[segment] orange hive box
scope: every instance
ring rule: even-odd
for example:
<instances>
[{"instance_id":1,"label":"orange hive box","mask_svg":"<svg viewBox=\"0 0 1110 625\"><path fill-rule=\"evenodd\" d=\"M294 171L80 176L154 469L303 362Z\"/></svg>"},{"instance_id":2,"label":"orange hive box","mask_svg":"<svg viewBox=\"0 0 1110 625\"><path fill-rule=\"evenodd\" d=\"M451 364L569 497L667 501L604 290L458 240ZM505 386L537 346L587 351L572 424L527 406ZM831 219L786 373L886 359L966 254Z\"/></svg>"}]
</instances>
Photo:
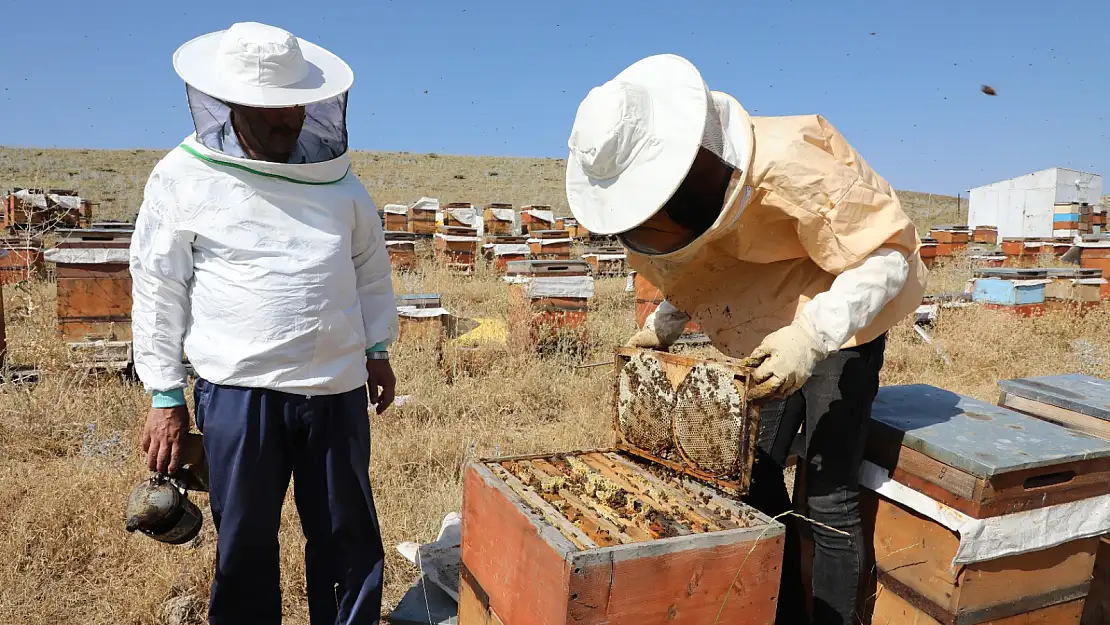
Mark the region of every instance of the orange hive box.
<instances>
[{"instance_id":1,"label":"orange hive box","mask_svg":"<svg viewBox=\"0 0 1110 625\"><path fill-rule=\"evenodd\" d=\"M68 341L98 340L131 341L132 283L129 268L129 249L132 232L125 230L74 230L58 230L60 239L56 246L45 253L46 260L55 264L57 281L57 333Z\"/></svg>"},{"instance_id":2,"label":"orange hive box","mask_svg":"<svg viewBox=\"0 0 1110 625\"><path fill-rule=\"evenodd\" d=\"M538 259L557 260L569 260L571 245L573 241L565 230L529 230L528 244L534 257Z\"/></svg>"},{"instance_id":3,"label":"orange hive box","mask_svg":"<svg viewBox=\"0 0 1110 625\"><path fill-rule=\"evenodd\" d=\"M520 217L521 227L521 234L527 234L534 230L547 230L554 229L556 220L550 206L546 205L527 205L522 208Z\"/></svg>"},{"instance_id":4,"label":"orange hive box","mask_svg":"<svg viewBox=\"0 0 1110 625\"><path fill-rule=\"evenodd\" d=\"M1086 237L1079 245L1081 251L1080 258L1080 267L1087 269L1100 269L1104 277L1110 275L1110 238L1098 237ZM1110 299L1110 284L1103 284L1100 290L1102 299Z\"/></svg>"},{"instance_id":5,"label":"orange hive box","mask_svg":"<svg viewBox=\"0 0 1110 625\"><path fill-rule=\"evenodd\" d=\"M662 303L664 297L661 291L649 282L638 273L634 273L633 279L635 302L635 311L637 326L643 328L648 316ZM699 326L692 320L684 328L684 333L693 334L701 331Z\"/></svg>"},{"instance_id":6,"label":"orange hive box","mask_svg":"<svg viewBox=\"0 0 1110 625\"><path fill-rule=\"evenodd\" d=\"M436 233L434 250L438 261L450 269L462 272L468 272L473 269L475 257L480 240L475 228L445 226Z\"/></svg>"},{"instance_id":7,"label":"orange hive box","mask_svg":"<svg viewBox=\"0 0 1110 625\"><path fill-rule=\"evenodd\" d=\"M41 238L35 237L23 237L14 236L0 238L0 247L8 253L0 259L0 284L7 284L42 277L45 273L45 265Z\"/></svg>"},{"instance_id":8,"label":"orange hive box","mask_svg":"<svg viewBox=\"0 0 1110 625\"><path fill-rule=\"evenodd\" d=\"M383 227L386 232L404 232L409 231L408 218L408 207L397 204L388 204L382 209L383 217Z\"/></svg>"},{"instance_id":9,"label":"orange hive box","mask_svg":"<svg viewBox=\"0 0 1110 625\"><path fill-rule=\"evenodd\" d=\"M578 623L617 625L662 625L672 623L736 623L768 625L774 622L784 539L783 526L750 507L697 482L654 465L642 463L619 451L578 452L484 460L467 465L464 478L459 625L560 625Z\"/></svg>"},{"instance_id":10,"label":"orange hive box","mask_svg":"<svg viewBox=\"0 0 1110 625\"><path fill-rule=\"evenodd\" d=\"M992 535L1014 531L1003 524L1027 522L1011 515L1032 514L1055 505L1079 505L1110 493L1110 445L1095 438L1074 435L1066 430L991 404L925 385L882 387L874 403L861 479L861 510L874 552L878 583L901 600L896 605L876 603L875 622L934 622L929 620L899 621L892 611L907 603L939 623L1078 623L1075 619L1042 621L1032 617L1054 612L1045 609L1081 601L1088 592L1098 540L1080 533L1066 534L1026 552L1003 549ZM967 536L949 528L965 526Z\"/></svg>"},{"instance_id":11,"label":"orange hive box","mask_svg":"<svg viewBox=\"0 0 1110 625\"><path fill-rule=\"evenodd\" d=\"M503 273L507 270L508 262L531 259L531 249L528 244L528 236L495 235L485 237L485 242L482 247L484 257L491 262L496 270Z\"/></svg>"},{"instance_id":12,"label":"orange hive box","mask_svg":"<svg viewBox=\"0 0 1110 625\"><path fill-rule=\"evenodd\" d=\"M484 234L488 236L507 236L513 234L515 218L515 214L513 210L513 205L508 203L491 203L486 205L483 211L484 229Z\"/></svg>"},{"instance_id":13,"label":"orange hive box","mask_svg":"<svg viewBox=\"0 0 1110 625\"><path fill-rule=\"evenodd\" d=\"M453 202L446 204L443 208L443 225L450 227L461 227L477 229L482 219L478 212L470 202Z\"/></svg>"},{"instance_id":14,"label":"orange hive box","mask_svg":"<svg viewBox=\"0 0 1110 625\"><path fill-rule=\"evenodd\" d=\"M998 229L994 226L977 226L974 231L972 239L974 243L993 245L997 244L998 240Z\"/></svg>"},{"instance_id":15,"label":"orange hive box","mask_svg":"<svg viewBox=\"0 0 1110 625\"><path fill-rule=\"evenodd\" d=\"M618 246L614 247L602 247L589 249L581 257L590 264L595 276L620 276L627 275L627 268L626 253L623 247Z\"/></svg>"},{"instance_id":16,"label":"orange hive box","mask_svg":"<svg viewBox=\"0 0 1110 625\"><path fill-rule=\"evenodd\" d=\"M389 255L391 265L398 270L407 271L415 269L416 265L416 256L415 247L416 235L410 232L396 231L385 231L384 237Z\"/></svg>"},{"instance_id":17,"label":"orange hive box","mask_svg":"<svg viewBox=\"0 0 1110 625\"><path fill-rule=\"evenodd\" d=\"M524 342L544 344L566 340L581 344L586 341L586 320L589 302L594 292L594 279L589 274L589 265L582 261L525 260L508 262L505 280L509 285L509 326Z\"/></svg>"},{"instance_id":18,"label":"orange hive box","mask_svg":"<svg viewBox=\"0 0 1110 625\"><path fill-rule=\"evenodd\" d=\"M439 209L439 202L437 199L424 197L409 206L408 222L410 231L422 237L432 237L435 233L437 229L437 213Z\"/></svg>"}]
</instances>

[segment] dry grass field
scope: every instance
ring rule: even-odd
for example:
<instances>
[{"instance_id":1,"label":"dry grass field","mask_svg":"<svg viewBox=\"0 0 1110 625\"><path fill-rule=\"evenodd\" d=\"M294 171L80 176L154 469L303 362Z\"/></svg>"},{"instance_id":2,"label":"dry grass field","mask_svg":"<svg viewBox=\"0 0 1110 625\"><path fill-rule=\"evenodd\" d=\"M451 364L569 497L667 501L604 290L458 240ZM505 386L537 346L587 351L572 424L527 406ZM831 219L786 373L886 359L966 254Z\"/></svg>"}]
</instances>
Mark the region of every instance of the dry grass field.
<instances>
[{"instance_id":1,"label":"dry grass field","mask_svg":"<svg viewBox=\"0 0 1110 625\"><path fill-rule=\"evenodd\" d=\"M54 287L49 281L3 287L10 361L40 367L47 375L35 386L0 385L0 623L26 625L138 625L202 623L216 539L210 521L194 544L173 548L124 531L124 505L130 489L146 475L137 448L147 399L140 387L109 376L97 377L70 372L65 349L54 336ZM427 345L399 343L393 358L405 404L372 419L373 447L372 477L388 554L386 602L396 602L417 573L393 548L399 541L432 539L444 514L461 506L461 466L477 457L521 452L571 450L610 442L612 372L609 367L575 368L577 364L601 362L634 331L633 300L622 279L601 279L589 314L590 350L584 355L537 353L486 343L460 365L457 349L448 344L441 361ZM1110 378L1110 305L1081 317L1061 312L1030 321L977 309L942 311L931 346L919 341L907 322L891 332L883 383L928 383L993 402L997 379L1074 371ZM451 200L562 204L560 161L358 154L358 172L379 202L408 201L425 194ZM125 217L137 209L146 172L159 156L153 152L72 152L0 149L0 185L73 186L102 201L103 217ZM393 276L397 293L442 293L444 305L460 318L506 319L508 304L505 285L488 270L466 279L428 267L416 273ZM292 505L286 507L281 535L286 622L308 623L303 585L302 538ZM955 200L907 194L919 219L952 221ZM970 274L967 262L955 262L933 273L933 290L959 289Z\"/></svg>"}]
</instances>

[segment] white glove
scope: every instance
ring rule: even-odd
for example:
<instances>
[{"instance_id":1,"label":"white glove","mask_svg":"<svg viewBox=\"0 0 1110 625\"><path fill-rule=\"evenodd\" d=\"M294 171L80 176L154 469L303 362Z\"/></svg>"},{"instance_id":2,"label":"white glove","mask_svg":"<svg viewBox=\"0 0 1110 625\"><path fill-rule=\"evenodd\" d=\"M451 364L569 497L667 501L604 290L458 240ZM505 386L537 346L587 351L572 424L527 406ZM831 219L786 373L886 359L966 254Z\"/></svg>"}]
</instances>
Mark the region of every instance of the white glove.
<instances>
[{"instance_id":1,"label":"white glove","mask_svg":"<svg viewBox=\"0 0 1110 625\"><path fill-rule=\"evenodd\" d=\"M676 308L668 301L664 299L655 311L651 313L645 321L644 327L629 340L626 346L641 348L666 350L680 338L690 317Z\"/></svg>"},{"instance_id":2,"label":"white glove","mask_svg":"<svg viewBox=\"0 0 1110 625\"><path fill-rule=\"evenodd\" d=\"M755 400L785 398L799 390L811 376L816 364L828 355L819 343L815 329L805 316L799 316L791 325L769 334L744 362L745 366L754 367L751 380L757 384L749 392L749 398Z\"/></svg>"}]
</instances>

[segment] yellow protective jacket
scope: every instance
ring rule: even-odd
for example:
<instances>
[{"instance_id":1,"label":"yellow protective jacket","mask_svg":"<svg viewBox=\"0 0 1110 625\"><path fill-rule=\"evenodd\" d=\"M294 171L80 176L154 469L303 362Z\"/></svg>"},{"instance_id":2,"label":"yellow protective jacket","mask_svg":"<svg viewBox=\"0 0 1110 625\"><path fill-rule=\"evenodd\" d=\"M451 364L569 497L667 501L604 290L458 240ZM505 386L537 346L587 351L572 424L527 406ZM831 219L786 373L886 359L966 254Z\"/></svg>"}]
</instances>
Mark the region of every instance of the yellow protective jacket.
<instances>
[{"instance_id":1,"label":"yellow protective jacket","mask_svg":"<svg viewBox=\"0 0 1110 625\"><path fill-rule=\"evenodd\" d=\"M659 289L673 306L691 316L724 354L739 358L749 355L767 335L792 323L809 300L829 289L835 278L881 248L898 250L906 259L910 271L901 292L885 305L871 323L851 336L842 348L864 344L882 335L920 305L928 273L919 256L920 242L914 225L903 211L894 190L863 159L827 120L817 115L781 117L753 117L753 154L749 171L734 174L722 214L708 231L682 250L667 255L651 256L628 251L630 266Z\"/></svg>"}]
</instances>

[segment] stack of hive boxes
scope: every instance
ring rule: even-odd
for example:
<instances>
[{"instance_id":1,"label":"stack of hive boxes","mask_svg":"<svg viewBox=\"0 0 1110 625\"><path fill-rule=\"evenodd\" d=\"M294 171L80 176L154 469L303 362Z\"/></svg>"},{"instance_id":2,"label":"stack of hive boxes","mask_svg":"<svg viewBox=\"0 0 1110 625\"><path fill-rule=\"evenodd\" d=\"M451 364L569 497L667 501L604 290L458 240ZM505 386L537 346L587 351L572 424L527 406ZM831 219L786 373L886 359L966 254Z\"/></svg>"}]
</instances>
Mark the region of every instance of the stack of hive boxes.
<instances>
[{"instance_id":1,"label":"stack of hive boxes","mask_svg":"<svg viewBox=\"0 0 1110 625\"><path fill-rule=\"evenodd\" d=\"M1100 269L1104 277L1110 275L1110 236L1104 235L1085 235L1078 244L1080 251L1080 267L1087 269ZM1101 298L1110 300L1110 284L1104 284L1101 288Z\"/></svg>"},{"instance_id":2,"label":"stack of hive boxes","mask_svg":"<svg viewBox=\"0 0 1110 625\"><path fill-rule=\"evenodd\" d=\"M435 234L437 226L437 215L440 205L438 199L423 197L410 205L408 218L409 230L420 237L431 237Z\"/></svg>"},{"instance_id":3,"label":"stack of hive boxes","mask_svg":"<svg viewBox=\"0 0 1110 625\"><path fill-rule=\"evenodd\" d=\"M1051 308L1073 308L1086 309L1098 306L1102 298L1101 294L1102 288L1106 283L1101 269L1086 269L1074 268L1050 268L1046 270L1047 276L1052 282L1046 286L1045 296L1047 306Z\"/></svg>"},{"instance_id":4,"label":"stack of hive boxes","mask_svg":"<svg viewBox=\"0 0 1110 625\"><path fill-rule=\"evenodd\" d=\"M1077 203L1058 203L1054 205L1053 226L1053 237L1073 237L1080 234L1080 228L1081 212L1084 206L1085 206L1088 212L1088 222L1090 208L1088 205L1081 205Z\"/></svg>"},{"instance_id":5,"label":"stack of hive boxes","mask_svg":"<svg viewBox=\"0 0 1110 625\"><path fill-rule=\"evenodd\" d=\"M473 271L475 258L480 240L476 228L449 226L443 226L435 235L435 242L434 251L438 262L452 270L467 273Z\"/></svg>"},{"instance_id":6,"label":"stack of hive boxes","mask_svg":"<svg viewBox=\"0 0 1110 625\"><path fill-rule=\"evenodd\" d=\"M583 252L582 259L589 263L595 276L605 276L610 277L627 275L627 256L624 248L619 246L607 246L603 247L591 248Z\"/></svg>"},{"instance_id":7,"label":"stack of hive boxes","mask_svg":"<svg viewBox=\"0 0 1110 625\"><path fill-rule=\"evenodd\" d=\"M399 325L399 341L431 343L437 350L441 347L445 333L445 322L450 313L441 306L441 296L437 294L399 294L395 296Z\"/></svg>"},{"instance_id":8,"label":"stack of hive boxes","mask_svg":"<svg viewBox=\"0 0 1110 625\"><path fill-rule=\"evenodd\" d=\"M391 264L395 269L406 271L416 269L416 254L415 249L416 235L410 232L402 231L385 231L384 236Z\"/></svg>"},{"instance_id":9,"label":"stack of hive boxes","mask_svg":"<svg viewBox=\"0 0 1110 625\"><path fill-rule=\"evenodd\" d=\"M540 230L548 230L555 229L556 220L550 206L546 205L527 205L522 208L520 218L521 234L527 234L533 231Z\"/></svg>"},{"instance_id":10,"label":"stack of hive boxes","mask_svg":"<svg viewBox=\"0 0 1110 625\"><path fill-rule=\"evenodd\" d=\"M529 245L527 236L501 235L486 235L483 245L483 254L487 261L491 262L496 270L502 273L506 271L508 262L531 259L531 249Z\"/></svg>"},{"instance_id":11,"label":"stack of hive boxes","mask_svg":"<svg viewBox=\"0 0 1110 625\"><path fill-rule=\"evenodd\" d=\"M988 308L1005 310L1026 317L1042 315L1045 311L1046 286L1051 283L1046 269L998 268L976 269L973 274L974 284L972 296L973 301L984 305Z\"/></svg>"},{"instance_id":12,"label":"stack of hive boxes","mask_svg":"<svg viewBox=\"0 0 1110 625\"><path fill-rule=\"evenodd\" d=\"M0 260L0 284L14 283L44 276L45 270L42 239L38 237L10 236L12 237L0 237L0 246L6 253Z\"/></svg>"},{"instance_id":13,"label":"stack of hive boxes","mask_svg":"<svg viewBox=\"0 0 1110 625\"><path fill-rule=\"evenodd\" d=\"M1106 230L1106 207L1100 204L1100 205L1093 207L1091 219L1091 234L1103 234Z\"/></svg>"},{"instance_id":14,"label":"stack of hive boxes","mask_svg":"<svg viewBox=\"0 0 1110 625\"><path fill-rule=\"evenodd\" d=\"M515 215L512 204L508 203L491 203L486 205L483 212L484 228L484 235L507 236L513 234L515 227Z\"/></svg>"},{"instance_id":15,"label":"stack of hive boxes","mask_svg":"<svg viewBox=\"0 0 1110 625\"><path fill-rule=\"evenodd\" d=\"M1068 374L1034 378L1003 381L999 383L1001 390L999 405L1102 440L1110 440L1110 381L1079 374ZM1093 577L1084 610L1082 625L1102 625L1110 622L1110 537L1103 535L1100 539L1095 560Z\"/></svg>"},{"instance_id":16,"label":"stack of hive boxes","mask_svg":"<svg viewBox=\"0 0 1110 625\"><path fill-rule=\"evenodd\" d=\"M527 241L531 251L532 256L538 259L555 260L569 260L571 245L574 241L565 230L530 230L528 232L529 237Z\"/></svg>"},{"instance_id":17,"label":"stack of hive boxes","mask_svg":"<svg viewBox=\"0 0 1110 625\"><path fill-rule=\"evenodd\" d=\"M515 341L542 345L567 341L579 344L586 342L586 320L589 301L594 295L594 279L590 274L590 266L583 261L524 260L508 262L505 280L509 285L509 327L517 334Z\"/></svg>"},{"instance_id":18,"label":"stack of hive boxes","mask_svg":"<svg viewBox=\"0 0 1110 625\"><path fill-rule=\"evenodd\" d=\"M482 217L470 202L453 202L447 204L443 210L443 225L450 227L458 227L471 228L477 230L482 227Z\"/></svg>"},{"instance_id":19,"label":"stack of hive boxes","mask_svg":"<svg viewBox=\"0 0 1110 625\"><path fill-rule=\"evenodd\" d=\"M131 325L132 289L128 252L133 229L126 228L58 230L59 240L55 247L45 252L45 259L54 264L57 278L57 331L77 356L75 366L83 366L123 370L131 364Z\"/></svg>"},{"instance_id":20,"label":"stack of hive boxes","mask_svg":"<svg viewBox=\"0 0 1110 625\"><path fill-rule=\"evenodd\" d=\"M1026 623L1078 624L1090 586L1100 536L1110 529L1110 444L1019 413L930 386L882 387L874 403L866 454L861 473L861 508L874 551L877 583L871 609L872 625Z\"/></svg>"},{"instance_id":21,"label":"stack of hive boxes","mask_svg":"<svg viewBox=\"0 0 1110 625\"><path fill-rule=\"evenodd\" d=\"M936 257L944 257L953 256L964 251L966 249L971 237L970 229L966 226L954 225L943 225L941 226L935 226L931 231L929 237L937 242L936 253Z\"/></svg>"}]
</instances>

